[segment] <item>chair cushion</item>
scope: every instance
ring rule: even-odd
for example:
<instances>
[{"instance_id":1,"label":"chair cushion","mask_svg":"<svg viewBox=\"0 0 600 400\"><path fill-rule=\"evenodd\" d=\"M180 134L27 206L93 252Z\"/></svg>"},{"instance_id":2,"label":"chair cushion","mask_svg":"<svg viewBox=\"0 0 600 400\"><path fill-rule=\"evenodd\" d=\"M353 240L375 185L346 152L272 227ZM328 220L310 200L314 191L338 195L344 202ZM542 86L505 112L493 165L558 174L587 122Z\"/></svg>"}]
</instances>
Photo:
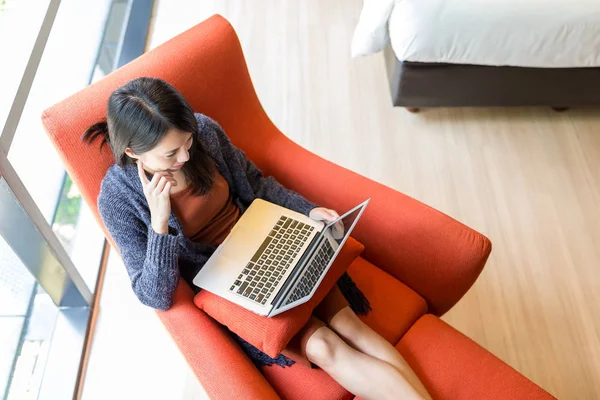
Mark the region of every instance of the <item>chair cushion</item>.
<instances>
[{"instance_id":1,"label":"chair cushion","mask_svg":"<svg viewBox=\"0 0 600 400\"><path fill-rule=\"evenodd\" d=\"M550 400L555 398L529 380L507 364L461 333L434 315L426 314L415 323L396 346L433 398L439 399L534 400Z\"/></svg>"},{"instance_id":2,"label":"chair cushion","mask_svg":"<svg viewBox=\"0 0 600 400\"><path fill-rule=\"evenodd\" d=\"M292 339L308 321L315 307L320 303L342 275L364 250L364 246L351 237L349 237L315 293L308 302L270 318L256 314L232 302L205 290L200 291L194 298L194 304L220 323L228 327L233 332L271 357L277 357Z\"/></svg>"},{"instance_id":3,"label":"chair cushion","mask_svg":"<svg viewBox=\"0 0 600 400\"><path fill-rule=\"evenodd\" d=\"M404 284L389 274L360 256L348 269L348 273L369 300L372 310L366 316L360 315L360 319L392 344L396 344L400 339L417 320L427 312L427 303L421 296Z\"/></svg>"},{"instance_id":4,"label":"chair cushion","mask_svg":"<svg viewBox=\"0 0 600 400\"><path fill-rule=\"evenodd\" d=\"M269 382L280 397L287 400L348 400L355 397L340 385L329 375L323 369L313 369L297 362L294 366L283 368L276 365L260 367L262 373Z\"/></svg>"}]
</instances>

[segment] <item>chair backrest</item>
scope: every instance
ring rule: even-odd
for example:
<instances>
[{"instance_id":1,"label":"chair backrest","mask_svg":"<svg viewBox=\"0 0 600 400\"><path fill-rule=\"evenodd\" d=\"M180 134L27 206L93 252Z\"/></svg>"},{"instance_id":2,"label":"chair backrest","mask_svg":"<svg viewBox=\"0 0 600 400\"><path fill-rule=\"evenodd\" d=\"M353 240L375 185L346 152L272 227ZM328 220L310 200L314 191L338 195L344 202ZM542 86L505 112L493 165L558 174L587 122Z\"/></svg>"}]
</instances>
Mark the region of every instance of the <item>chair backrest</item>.
<instances>
[{"instance_id":1,"label":"chair backrest","mask_svg":"<svg viewBox=\"0 0 600 400\"><path fill-rule=\"evenodd\" d=\"M265 156L261 152L261 143L265 143L279 132L268 118L259 102L253 87L238 38L230 23L219 15L215 15L122 67L95 83L44 111L42 118L44 126L63 161L68 172L98 221L97 202L101 182L108 168L115 161L106 146L99 152L99 140L90 147L81 142L82 135L89 126L106 118L106 108L110 93L129 80L142 76L157 77L165 80L177 88L190 103L194 110L205 114L216 120L223 127L234 144L244 150L251 159L260 167Z\"/></svg>"}]
</instances>

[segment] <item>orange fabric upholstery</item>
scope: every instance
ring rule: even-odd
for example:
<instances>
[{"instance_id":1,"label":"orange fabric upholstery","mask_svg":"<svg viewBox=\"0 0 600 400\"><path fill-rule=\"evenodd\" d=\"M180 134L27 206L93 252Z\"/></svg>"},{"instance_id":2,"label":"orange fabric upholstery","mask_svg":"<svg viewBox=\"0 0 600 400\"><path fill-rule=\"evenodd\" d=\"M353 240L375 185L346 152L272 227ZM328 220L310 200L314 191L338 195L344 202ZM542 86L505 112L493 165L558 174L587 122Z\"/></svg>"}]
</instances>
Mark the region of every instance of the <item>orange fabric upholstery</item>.
<instances>
[{"instance_id":1,"label":"orange fabric upholstery","mask_svg":"<svg viewBox=\"0 0 600 400\"><path fill-rule=\"evenodd\" d=\"M392 344L396 344L417 319L427 312L427 305L424 299L411 289L395 278L361 257L356 260L349 268L348 273L370 301L372 309L366 316L360 315L359 318Z\"/></svg>"},{"instance_id":2,"label":"orange fabric upholstery","mask_svg":"<svg viewBox=\"0 0 600 400\"><path fill-rule=\"evenodd\" d=\"M279 399L278 395L252 363L250 359L241 351L236 341L228 334L224 328L198 308L192 303L193 291L182 279L175 293L173 307L167 311L157 311L167 329L192 368L195 374L211 399Z\"/></svg>"},{"instance_id":3,"label":"orange fabric upholstery","mask_svg":"<svg viewBox=\"0 0 600 400\"><path fill-rule=\"evenodd\" d=\"M276 366L262 367L261 370L263 374L281 398L287 400L348 400L356 397L346 390L335 381L322 369L314 369L299 363L290 368L283 368Z\"/></svg>"},{"instance_id":4,"label":"orange fabric upholstery","mask_svg":"<svg viewBox=\"0 0 600 400\"><path fill-rule=\"evenodd\" d=\"M308 302L271 318L261 316L238 305L205 290L201 291L195 296L194 301L197 306L222 324L227 326L230 330L271 357L276 358L292 339L309 320L313 310L323 299L350 265L364 251L364 246L350 236L341 251L324 278L314 295Z\"/></svg>"},{"instance_id":5,"label":"orange fabric upholstery","mask_svg":"<svg viewBox=\"0 0 600 400\"><path fill-rule=\"evenodd\" d=\"M441 315L459 300L473 283L483 267L491 249L490 242L483 236L445 215L393 190L331 163L303 149L284 136L271 122L259 103L251 82L238 38L229 23L220 16L214 16L135 60L99 81L46 110L42 117L44 125L66 168L100 223L96 201L102 179L113 160L107 148L99 152L98 145L89 148L81 143L81 134L92 124L105 117L108 97L112 91L129 80L142 76L160 77L175 86L188 100L194 109L215 119L225 130L235 145L241 148L265 173L274 175L280 182L304 195L311 201L340 210L345 210L367 197L373 198L354 234L365 246L365 259L390 275L371 269L373 279L359 267L351 272L370 295L374 295L376 307L386 307L391 323L385 324L385 311L377 310L377 316L366 320L389 339L401 334L409 322L397 321L385 294L373 294L378 290L377 279L385 279L381 285L383 293L394 286L388 277L394 277L423 297L432 313ZM351 396L321 370L314 370L298 365L283 369L277 366L262 368L262 375L218 324L194 305L190 288L181 281L175 296L175 305L169 310L158 314L211 399L273 399L280 398L345 399ZM507 394L508 398L544 398L543 392L513 370L468 339L430 316L421 318L403 339L401 349L435 394L457 398L488 398L486 389ZM397 301L413 302L419 313L423 310L417 299L402 289ZM502 392L499 383L503 379L510 387L510 391ZM471 365L479 365L480 369L474 370ZM406 314L407 321L415 316Z\"/></svg>"},{"instance_id":6,"label":"orange fabric upholstery","mask_svg":"<svg viewBox=\"0 0 600 400\"><path fill-rule=\"evenodd\" d=\"M433 398L443 400L461 399L512 400L532 400L553 399L551 395L530 381L518 372L459 332L435 316L428 314L419 319L396 346L418 375Z\"/></svg>"}]
</instances>

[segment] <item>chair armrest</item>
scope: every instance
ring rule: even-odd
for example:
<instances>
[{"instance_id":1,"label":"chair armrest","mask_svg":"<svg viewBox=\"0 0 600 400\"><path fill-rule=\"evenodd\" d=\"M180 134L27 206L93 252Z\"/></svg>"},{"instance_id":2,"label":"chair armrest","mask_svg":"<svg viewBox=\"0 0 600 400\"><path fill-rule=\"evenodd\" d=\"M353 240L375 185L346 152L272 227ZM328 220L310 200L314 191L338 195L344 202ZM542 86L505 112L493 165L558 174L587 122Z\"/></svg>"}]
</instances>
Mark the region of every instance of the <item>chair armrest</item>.
<instances>
[{"instance_id":1,"label":"chair armrest","mask_svg":"<svg viewBox=\"0 0 600 400\"><path fill-rule=\"evenodd\" d=\"M243 352L239 346L227 333L224 328L219 325L205 313L193 304L193 292L184 281L180 279L180 283L175 293L173 306L168 311L157 311L158 315L169 332L211 400L248 399L281 399L266 379Z\"/></svg>"},{"instance_id":2,"label":"chair armrest","mask_svg":"<svg viewBox=\"0 0 600 400\"><path fill-rule=\"evenodd\" d=\"M422 382L432 397L436 399L458 400L475 399L500 400L508 399L515 400L550 400L555 398L517 371L473 341L435 316L428 314L419 319L396 346Z\"/></svg>"},{"instance_id":3,"label":"chair armrest","mask_svg":"<svg viewBox=\"0 0 600 400\"><path fill-rule=\"evenodd\" d=\"M486 237L446 215L414 199L326 160L308 151L281 134L276 134L261 161L265 163L265 172L273 175L284 185L302 194L311 201L323 206L344 212L367 198L372 199L352 235L365 245L364 257L412 288L427 300L430 312L441 316L458 301L474 283L483 268L491 250L491 243Z\"/></svg>"}]
</instances>

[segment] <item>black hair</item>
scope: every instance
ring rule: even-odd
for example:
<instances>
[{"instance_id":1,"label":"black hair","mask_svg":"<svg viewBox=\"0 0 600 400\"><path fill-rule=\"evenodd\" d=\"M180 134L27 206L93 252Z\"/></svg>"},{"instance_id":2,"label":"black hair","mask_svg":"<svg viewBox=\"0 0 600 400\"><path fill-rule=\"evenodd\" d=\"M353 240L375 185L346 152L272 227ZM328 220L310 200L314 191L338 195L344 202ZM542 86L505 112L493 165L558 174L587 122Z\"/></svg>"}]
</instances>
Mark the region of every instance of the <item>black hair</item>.
<instances>
[{"instance_id":1,"label":"black hair","mask_svg":"<svg viewBox=\"0 0 600 400\"><path fill-rule=\"evenodd\" d=\"M102 139L100 149L106 144L111 148L116 163L122 167L128 164L136 164L125 152L127 147L136 154L141 154L154 148L170 129L192 133L193 139L189 161L184 164L182 171L194 189L196 195L206 194L211 188L215 178L215 165L198 134L198 125L192 108L182 95L171 85L162 79L142 77L128 82L114 91L108 99L107 120L98 122L87 129L82 138L84 142L90 145L98 138Z\"/></svg>"}]
</instances>

